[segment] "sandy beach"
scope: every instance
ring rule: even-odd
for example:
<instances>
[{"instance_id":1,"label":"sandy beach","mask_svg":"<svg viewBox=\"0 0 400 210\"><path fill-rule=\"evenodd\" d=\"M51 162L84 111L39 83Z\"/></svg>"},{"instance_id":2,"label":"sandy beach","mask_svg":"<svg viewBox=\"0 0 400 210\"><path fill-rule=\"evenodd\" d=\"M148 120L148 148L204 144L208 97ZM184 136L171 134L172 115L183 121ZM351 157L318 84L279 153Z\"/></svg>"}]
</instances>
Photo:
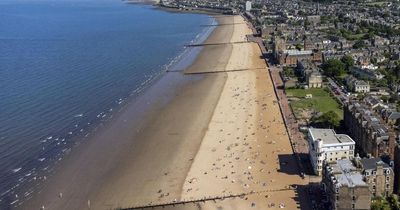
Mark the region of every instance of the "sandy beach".
<instances>
[{"instance_id":1,"label":"sandy beach","mask_svg":"<svg viewBox=\"0 0 400 210\"><path fill-rule=\"evenodd\" d=\"M239 195L227 199L203 202L196 202L165 207L161 209L307 209L303 201L299 199L300 189L307 183L299 175L266 64L260 57L261 52L257 44L247 41L246 36L252 32L241 16L216 16L220 25L215 29L205 43L210 45L204 46L195 62L184 72L171 72L166 75L165 84L156 84L149 92L148 97L154 99L143 98L138 102L132 102L111 124L100 131L78 149L73 151L62 163L56 173L45 182L40 194L36 194L32 199L23 205L20 209L39 209L43 206L48 209L112 209L195 200L206 198ZM136 110L138 106L149 106L149 111L140 115L140 123L137 122L138 114ZM169 83L175 78L192 78L176 86ZM157 87L167 89L167 94L157 94ZM158 95L169 96L164 98Z\"/></svg>"}]
</instances>

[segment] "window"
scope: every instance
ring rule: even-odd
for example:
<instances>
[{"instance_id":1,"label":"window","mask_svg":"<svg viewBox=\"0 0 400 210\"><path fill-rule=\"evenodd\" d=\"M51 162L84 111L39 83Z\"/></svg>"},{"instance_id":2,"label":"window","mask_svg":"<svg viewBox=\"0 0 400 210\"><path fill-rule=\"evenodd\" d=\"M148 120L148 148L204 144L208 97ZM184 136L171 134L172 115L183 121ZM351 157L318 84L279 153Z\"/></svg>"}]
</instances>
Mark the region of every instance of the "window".
<instances>
[{"instance_id":1,"label":"window","mask_svg":"<svg viewBox=\"0 0 400 210\"><path fill-rule=\"evenodd\" d=\"M386 178L387 183L388 182L390 181L390 177L388 175Z\"/></svg>"},{"instance_id":2,"label":"window","mask_svg":"<svg viewBox=\"0 0 400 210\"><path fill-rule=\"evenodd\" d=\"M386 174L390 174L390 170L388 169L386 169L385 172Z\"/></svg>"},{"instance_id":3,"label":"window","mask_svg":"<svg viewBox=\"0 0 400 210\"><path fill-rule=\"evenodd\" d=\"M376 171L374 171L376 170L372 171L372 175L376 175Z\"/></svg>"},{"instance_id":4,"label":"window","mask_svg":"<svg viewBox=\"0 0 400 210\"><path fill-rule=\"evenodd\" d=\"M352 204L352 209L355 209L355 204Z\"/></svg>"},{"instance_id":5,"label":"window","mask_svg":"<svg viewBox=\"0 0 400 210\"><path fill-rule=\"evenodd\" d=\"M339 188L336 188L335 191L337 193L339 193Z\"/></svg>"},{"instance_id":6,"label":"window","mask_svg":"<svg viewBox=\"0 0 400 210\"><path fill-rule=\"evenodd\" d=\"M356 199L356 197L354 196L352 196L352 200L355 201Z\"/></svg>"},{"instance_id":7,"label":"window","mask_svg":"<svg viewBox=\"0 0 400 210\"><path fill-rule=\"evenodd\" d=\"M390 189L390 185L388 184L386 184L386 189Z\"/></svg>"},{"instance_id":8,"label":"window","mask_svg":"<svg viewBox=\"0 0 400 210\"><path fill-rule=\"evenodd\" d=\"M347 154L346 150L345 152L344 150L344 154Z\"/></svg>"},{"instance_id":9,"label":"window","mask_svg":"<svg viewBox=\"0 0 400 210\"><path fill-rule=\"evenodd\" d=\"M366 171L365 174L367 176L369 176L370 175L368 171Z\"/></svg>"},{"instance_id":10,"label":"window","mask_svg":"<svg viewBox=\"0 0 400 210\"><path fill-rule=\"evenodd\" d=\"M349 151L349 154L352 155L353 153L353 151Z\"/></svg>"}]
</instances>

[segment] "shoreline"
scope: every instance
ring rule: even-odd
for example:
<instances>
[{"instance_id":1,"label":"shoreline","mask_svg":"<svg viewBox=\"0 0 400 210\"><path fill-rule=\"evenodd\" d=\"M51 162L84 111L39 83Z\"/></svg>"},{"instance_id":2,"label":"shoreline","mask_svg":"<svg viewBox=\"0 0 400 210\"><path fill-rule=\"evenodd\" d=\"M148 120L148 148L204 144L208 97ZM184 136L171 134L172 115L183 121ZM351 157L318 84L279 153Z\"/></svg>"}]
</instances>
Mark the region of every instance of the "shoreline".
<instances>
[{"instance_id":1,"label":"shoreline","mask_svg":"<svg viewBox=\"0 0 400 210\"><path fill-rule=\"evenodd\" d=\"M129 114L133 117L137 117L136 115L132 115L133 114L132 110L128 111L125 109L130 109L131 104L125 104L123 108L116 114L112 120L104 125L100 126L99 128L93 135L89 140L86 140L80 143L79 147L74 148L64 159L57 167L56 173L49 178L41 192L39 196L37 195L32 199L23 204L21 208L24 209L28 209L33 205L39 208L43 205L47 208L48 207L52 208L53 207L58 206L57 209L75 209L84 208L86 199L83 199L80 205L65 205L65 203L51 204L47 204L45 205L40 203L54 202L58 202L58 200L54 201L54 197L56 197L59 193L63 193L62 194L63 199L68 197L68 192L58 192L59 191L69 191L67 190L59 190L66 187L68 190L69 186L65 186L65 183L60 183L65 181L68 177L65 172L65 168L68 167L67 171L72 171L70 175L75 176L73 171L78 169L72 165L77 165L79 169L79 165L83 165L80 159L84 158L84 153L90 153L90 151L94 149L89 147L97 147L92 145L94 144L98 144L99 133L108 132L103 130L111 129L116 126L114 121L118 121L118 118L122 118L126 117L126 112L132 112ZM163 103L154 102L156 107L149 108L150 112L146 113L144 117L140 117L143 119L141 123L133 124L129 125L137 128L142 123L142 128L151 121L156 119L158 113L163 111L163 106L167 104L167 106L178 98L181 93L186 89L195 89L190 87L195 85L199 83L207 83L207 85L201 85L203 89L206 87L212 87L212 84L217 83L217 85L222 85L223 77L216 79L220 82L214 82L215 78L210 77L206 78L203 76L190 76L190 78L187 76L179 75L179 77L177 72L171 73L166 72L154 83L159 83L162 79L165 87L171 84L174 79L165 77L171 77L178 81L179 79L187 81L182 83L176 84L176 91L172 91L168 94L170 99L163 99ZM130 138L137 135L137 131L124 135ZM146 99L144 99L142 105L137 106L147 106ZM122 157L115 157L115 159L125 159ZM149 88L157 89L157 88L153 86ZM131 144L132 142L128 143L126 140L125 144ZM76 198L69 198L74 200L76 203ZM119 122L119 126L123 126L123 125ZM106 158L102 162L107 162ZM160 96L164 96L163 94L159 93ZM121 153L128 153L126 151ZM44 197L43 199L37 197ZM153 91L157 93L157 90ZM204 93L209 91L203 91ZM215 98L213 101L217 101ZM107 147L104 144L103 147ZM100 150L97 148L94 150ZM110 151L110 148L106 149ZM210 37L213 32L211 32ZM160 89L164 89L159 87L158 87ZM87 192L88 194L92 193Z\"/></svg>"},{"instance_id":2,"label":"shoreline","mask_svg":"<svg viewBox=\"0 0 400 210\"><path fill-rule=\"evenodd\" d=\"M137 102L143 106L154 105L148 113L143 113L143 126L134 123L138 116L134 106L130 106L106 129L96 134L92 141L71 155L64 168L51 178L40 195L26 204L24 209L39 208L43 206L47 209L108 209L141 207L162 205L153 209L215 209L219 208L236 209L263 209L267 207L277 209L283 206L289 209L298 209L304 207L300 197L301 189L307 182L299 177L296 162L279 108L277 98L267 64L260 58L261 50L257 44L246 39L253 32L242 16L214 16L219 24L203 43L221 43L213 46L202 46L198 55L191 65L183 72L168 72L158 83L159 87L151 87L158 101L150 104L145 98ZM243 195L225 199L207 202L194 202L205 198L230 196ZM180 206L162 204L171 204L183 201L194 201ZM186 83L176 84L173 79L185 79Z\"/></svg>"},{"instance_id":3,"label":"shoreline","mask_svg":"<svg viewBox=\"0 0 400 210\"><path fill-rule=\"evenodd\" d=\"M40 187L44 179L49 180L58 170L64 166L65 159L71 159L70 156L80 152L82 147L86 147L89 141L95 141L93 139L96 134L109 127L121 113L123 113L127 106L131 106L131 103L134 98L139 97L166 74L162 66L163 71L151 78L150 82L146 83L143 87L144 91L137 92L138 88L123 96L120 95L115 101L110 101L111 106L106 105L104 110L98 111L98 116L89 117L83 112L72 113L76 119L85 119L85 121L75 123L80 127L73 127L66 129L65 134L51 133L44 136L40 143L47 148L56 147L39 155L35 155L30 162L19 167L14 167L9 173L16 181L10 181L10 187L4 187L5 190L1 191L3 197L0 200L0 208L9 208L17 206L21 202L25 202L25 197L30 198ZM172 59L185 60L184 64L175 61L180 65L174 65L167 70L178 68L192 62L197 56L199 50L189 50L183 48L176 58ZM180 88L201 79L201 76L188 78L178 78L174 77L170 82L178 82L175 87L170 88L177 88L180 84ZM201 32L199 37L191 40L195 42L202 38L205 34L210 35L208 28ZM162 103L166 104L175 97L175 93L171 92L167 98L163 99ZM144 110L147 104L143 104L137 109ZM68 145L64 147L54 146L58 143ZM138 120L137 124L141 123L144 124L146 120ZM165 96L159 93L160 97L165 97ZM99 115L108 116L103 118ZM208 23L212 21L205 20ZM34 162L33 165L28 163ZM143 119L147 117L140 117ZM166 86L169 84L163 84Z\"/></svg>"},{"instance_id":4,"label":"shoreline","mask_svg":"<svg viewBox=\"0 0 400 210\"><path fill-rule=\"evenodd\" d=\"M157 3L152 4L158 9L170 12L183 13L192 13L199 14L218 15L223 15L227 16L232 15L234 14L228 14L223 12L223 10L221 10L210 8L201 8L203 7L197 8L190 7L186 8L182 8L170 6L165 5Z\"/></svg>"}]
</instances>

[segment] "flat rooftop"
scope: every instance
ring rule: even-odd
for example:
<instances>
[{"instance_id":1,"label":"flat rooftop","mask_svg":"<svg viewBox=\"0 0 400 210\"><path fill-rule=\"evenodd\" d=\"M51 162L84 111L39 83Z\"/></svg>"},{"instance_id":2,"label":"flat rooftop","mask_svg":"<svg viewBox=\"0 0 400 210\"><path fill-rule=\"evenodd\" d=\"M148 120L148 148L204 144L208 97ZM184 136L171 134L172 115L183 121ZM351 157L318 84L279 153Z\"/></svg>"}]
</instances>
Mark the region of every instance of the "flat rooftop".
<instances>
[{"instance_id":1,"label":"flat rooftop","mask_svg":"<svg viewBox=\"0 0 400 210\"><path fill-rule=\"evenodd\" d=\"M313 128L309 128L309 132L314 140L320 139L322 140L324 144L328 144L347 143L354 143L354 142L348 135L342 134L336 134L334 130L332 129L323 129Z\"/></svg>"}]
</instances>

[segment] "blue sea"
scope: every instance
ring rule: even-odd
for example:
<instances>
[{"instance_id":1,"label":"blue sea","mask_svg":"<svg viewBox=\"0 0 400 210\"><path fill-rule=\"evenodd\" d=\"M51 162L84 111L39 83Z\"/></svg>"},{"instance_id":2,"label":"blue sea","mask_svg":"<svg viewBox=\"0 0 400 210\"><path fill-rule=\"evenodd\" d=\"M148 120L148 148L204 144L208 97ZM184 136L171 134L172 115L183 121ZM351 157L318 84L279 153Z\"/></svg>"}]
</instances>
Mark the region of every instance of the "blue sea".
<instances>
[{"instance_id":1,"label":"blue sea","mask_svg":"<svg viewBox=\"0 0 400 210\"><path fill-rule=\"evenodd\" d=\"M77 144L91 134L99 123L107 122L128 101L132 100L163 75L167 69L172 68L187 51L183 45L201 40L210 33L210 29L200 25L211 24L215 21L207 15L170 13L156 9L149 5L128 4L118 0L0 0L0 207L16 205L36 192L36 188L46 177L46 173L51 173L54 165ZM30 189L18 195L21 188Z\"/></svg>"}]
</instances>

